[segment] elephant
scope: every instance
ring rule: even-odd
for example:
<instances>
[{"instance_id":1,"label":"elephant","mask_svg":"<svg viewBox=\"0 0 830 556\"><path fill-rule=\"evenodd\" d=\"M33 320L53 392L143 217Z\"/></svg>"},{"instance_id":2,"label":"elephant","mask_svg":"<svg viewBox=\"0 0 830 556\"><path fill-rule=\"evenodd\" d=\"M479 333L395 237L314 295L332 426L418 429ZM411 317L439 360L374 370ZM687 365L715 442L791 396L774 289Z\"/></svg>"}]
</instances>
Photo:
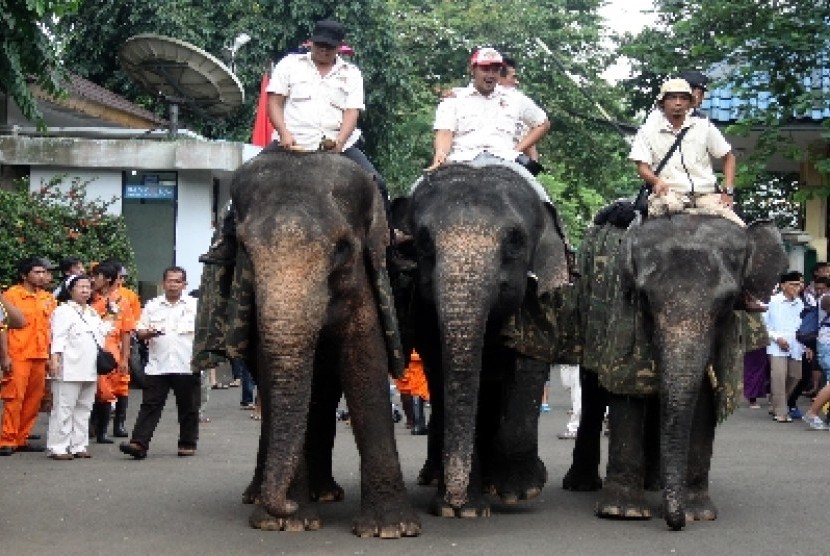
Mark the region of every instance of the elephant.
<instances>
[{"instance_id":1,"label":"elephant","mask_svg":"<svg viewBox=\"0 0 830 556\"><path fill-rule=\"evenodd\" d=\"M421 523L410 504L400 468L391 417L388 379L390 360L377 285L386 277L385 258L390 236L383 202L371 177L350 160L328 153L302 153L277 150L263 152L236 171L231 188L232 204L236 213L238 249L231 299L237 303L228 320L229 355L248 358L261 393L263 416L256 470L243 499L257 504L249 520L253 527L270 530L313 530L322 525L312 500L342 498L342 491L330 477L335 411L342 389L349 407L351 423L361 459L361 508L352 528L355 535L391 538L420 535Z\"/></svg>"},{"instance_id":2,"label":"elephant","mask_svg":"<svg viewBox=\"0 0 830 556\"><path fill-rule=\"evenodd\" d=\"M480 167L459 163L446 165L426 174L408 199L393 202L393 213L405 214L401 227L413 237L417 267L410 297L402 304L410 308L411 325L401 327L411 333L411 340L423 360L430 391L432 410L428 431L427 458L418 478L419 484L439 486L429 510L438 516L471 518L489 515L490 508L482 493L486 490L510 504L537 496L547 480L547 471L538 456L538 424L541 393L549 371L547 362L528 357L503 345L501 330L529 296L541 295L568 282L567 244L553 206L544 203L522 176L507 168L496 165Z\"/></svg>"},{"instance_id":3,"label":"elephant","mask_svg":"<svg viewBox=\"0 0 830 556\"><path fill-rule=\"evenodd\" d=\"M628 317L635 316L634 356L628 359L647 361L637 369L632 362L623 376L610 360L614 350L609 347L599 362L599 381L587 376L588 391L601 399L607 388L610 432L607 474L595 512L601 517L640 519L652 517L643 490L663 488L662 513L669 528L680 531L688 521L716 519L717 510L709 495L709 474L716 423L733 410L737 388L731 388L729 372L739 374L743 353L734 307L746 293L758 299L768 299L787 260L778 230L769 222L756 222L744 228L717 216L683 213L669 217L651 218L619 235L618 253L607 264L616 266L618 292L606 329L594 328L583 339L588 344L599 342L613 346L615 336ZM598 487L594 476L598 461L591 446L598 431L594 425L578 432L585 444L574 452L574 460L562 486L587 491ZM587 412L595 422L598 404L589 402ZM596 284L595 276L582 277Z\"/></svg>"}]
</instances>

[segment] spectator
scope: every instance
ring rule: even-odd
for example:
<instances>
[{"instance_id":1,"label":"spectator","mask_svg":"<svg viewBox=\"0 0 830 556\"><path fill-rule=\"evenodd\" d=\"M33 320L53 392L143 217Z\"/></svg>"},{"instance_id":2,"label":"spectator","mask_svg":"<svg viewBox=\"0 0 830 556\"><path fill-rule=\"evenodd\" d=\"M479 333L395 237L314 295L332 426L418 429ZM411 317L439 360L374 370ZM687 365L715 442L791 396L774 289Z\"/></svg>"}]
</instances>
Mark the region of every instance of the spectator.
<instances>
[{"instance_id":1,"label":"spectator","mask_svg":"<svg viewBox=\"0 0 830 556\"><path fill-rule=\"evenodd\" d=\"M50 458L60 460L91 457L87 450L89 441L89 421L95 397L97 380L96 360L97 346L104 344L103 323L95 310L87 304L91 294L91 280L80 273L65 279L62 293L58 300L64 302L52 313L51 326L52 336L50 374L53 402L49 423L46 447Z\"/></svg>"},{"instance_id":2,"label":"spectator","mask_svg":"<svg viewBox=\"0 0 830 556\"><path fill-rule=\"evenodd\" d=\"M94 293L90 304L105 323L107 331L104 348L111 352L118 363L118 368L106 375L98 377L98 388L92 414L92 422L91 431L94 432L98 443L114 443L106 434L114 401L115 407L114 430L116 436L127 437L125 424L128 400L130 336L135 327L135 321L130 303L118 292L117 281L122 266L116 262L104 261L94 267L91 276Z\"/></svg>"},{"instance_id":3,"label":"spectator","mask_svg":"<svg viewBox=\"0 0 830 556\"><path fill-rule=\"evenodd\" d=\"M580 380L579 365L572 365L562 364L553 366L559 368L562 384L565 389L570 391L571 404L570 417L565 431L557 434L557 438L562 439L576 439L577 433L581 416L581 399L582 395L581 391Z\"/></svg>"},{"instance_id":4,"label":"spectator","mask_svg":"<svg viewBox=\"0 0 830 556\"><path fill-rule=\"evenodd\" d=\"M66 257L60 261L58 268L60 272L60 280L53 293L56 298L58 297L66 281L71 277L77 275L84 274L85 270L82 261L76 257Z\"/></svg>"},{"instance_id":5,"label":"spectator","mask_svg":"<svg viewBox=\"0 0 830 556\"><path fill-rule=\"evenodd\" d=\"M3 400L2 433L0 437L0 456L8 456L17 451L44 451L44 446L27 443L29 436L36 422L45 388L46 368L49 355L50 331L50 318L56 304L53 296L43 289L48 279L49 262L39 258L31 258L18 262L17 273L20 283L10 288L5 294L4 301L16 307L23 313L26 323L22 328L6 330L2 337L6 344L3 349L8 358L3 369L3 378L0 396Z\"/></svg>"},{"instance_id":6,"label":"spectator","mask_svg":"<svg viewBox=\"0 0 830 556\"><path fill-rule=\"evenodd\" d=\"M417 351L413 350L410 358L410 362L405 371L404 376L394 381L401 398L401 404L406 420L406 426L411 429L411 435L425 435L428 431L425 416L425 405L429 398L428 386L423 367L423 363Z\"/></svg>"},{"instance_id":7,"label":"spectator","mask_svg":"<svg viewBox=\"0 0 830 556\"><path fill-rule=\"evenodd\" d=\"M136 332L140 339L149 341L149 359L146 369L146 379L142 402L130 441L120 444L120 451L138 460L146 457L154 431L159 421L169 393L172 388L176 401L180 431L178 449L178 456L192 456L196 453L199 425L198 413L200 398L200 384L199 375L192 373L190 363L194 337L197 302L194 297L182 295L187 284L185 269L173 265L163 272L163 294L147 302Z\"/></svg>"},{"instance_id":8,"label":"spectator","mask_svg":"<svg viewBox=\"0 0 830 556\"><path fill-rule=\"evenodd\" d=\"M825 294L819 296L819 330L817 340L817 358L819 366L825 374L826 382L823 388L818 391L810 407L802 418L812 430L827 430L828 426L820 418L818 414L822 407L830 401L830 317L830 295Z\"/></svg>"},{"instance_id":9,"label":"spectator","mask_svg":"<svg viewBox=\"0 0 830 556\"><path fill-rule=\"evenodd\" d=\"M241 386L241 390L240 409L245 410L254 410L254 390L255 386L250 372L243 358L233 358L230 362L232 374L235 379L228 386Z\"/></svg>"},{"instance_id":10,"label":"spectator","mask_svg":"<svg viewBox=\"0 0 830 556\"><path fill-rule=\"evenodd\" d=\"M771 376L772 414L777 422L792 422L787 406L787 400L801 378L801 365L803 346L794 338L801 321L800 315L805 305L799 296L803 285L801 272L790 271L781 275L780 282L781 292L771 298L767 312L764 314L766 326L771 339L767 351L770 361Z\"/></svg>"}]
</instances>

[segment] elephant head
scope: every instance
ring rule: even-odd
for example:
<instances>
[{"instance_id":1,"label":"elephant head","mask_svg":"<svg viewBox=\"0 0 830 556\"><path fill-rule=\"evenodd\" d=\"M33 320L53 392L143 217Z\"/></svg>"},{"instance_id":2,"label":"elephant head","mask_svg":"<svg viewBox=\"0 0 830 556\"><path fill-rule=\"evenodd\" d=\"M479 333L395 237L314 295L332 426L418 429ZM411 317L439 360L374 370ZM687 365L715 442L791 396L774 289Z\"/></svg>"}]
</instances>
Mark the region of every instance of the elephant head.
<instances>
[{"instance_id":1,"label":"elephant head","mask_svg":"<svg viewBox=\"0 0 830 556\"><path fill-rule=\"evenodd\" d=\"M756 223L744 229L720 217L681 214L668 218L650 219L638 228L629 229L620 247L622 289L643 309L653 338L656 361L660 375L661 469L664 491L665 518L671 527L679 530L685 523L684 501L689 455L690 432L701 387L705 382L706 370L720 342L724 323L743 291L767 300L781 271L787 264L779 232L769 223Z\"/></svg>"},{"instance_id":2,"label":"elephant head","mask_svg":"<svg viewBox=\"0 0 830 556\"><path fill-rule=\"evenodd\" d=\"M501 322L517 310L525 296L529 272L537 276L539 293L547 292L567 280L564 243L552 214L522 177L503 167L493 166L480 168L464 165L450 165L439 169L426 177L413 193L409 206L407 227L413 235L418 259L420 296L429 307L437 325L444 386L442 396L444 401L443 464L446 503L457 509L466 503L472 465L483 348L488 331L498 330Z\"/></svg>"},{"instance_id":3,"label":"elephant head","mask_svg":"<svg viewBox=\"0 0 830 556\"><path fill-rule=\"evenodd\" d=\"M382 203L375 186L368 175L344 157L328 154L273 152L261 154L236 172L232 186L232 197L237 219L237 234L241 249L251 264L259 344L257 366L266 415L274 415L266 431L268 448L262 484L261 502L272 516L288 516L297 509L297 502L289 500L287 491L302 459L315 360L320 339L335 330L361 331L378 326L376 314L368 308L374 300L368 276L382 271L389 234Z\"/></svg>"}]
</instances>

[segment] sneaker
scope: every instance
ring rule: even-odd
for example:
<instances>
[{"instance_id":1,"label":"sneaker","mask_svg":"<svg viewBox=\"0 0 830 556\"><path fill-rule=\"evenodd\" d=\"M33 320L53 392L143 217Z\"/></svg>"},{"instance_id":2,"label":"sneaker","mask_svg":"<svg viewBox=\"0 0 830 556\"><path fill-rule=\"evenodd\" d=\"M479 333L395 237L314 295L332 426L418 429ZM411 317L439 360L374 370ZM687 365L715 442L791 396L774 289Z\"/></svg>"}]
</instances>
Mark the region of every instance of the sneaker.
<instances>
[{"instance_id":1,"label":"sneaker","mask_svg":"<svg viewBox=\"0 0 830 556\"><path fill-rule=\"evenodd\" d=\"M576 432L566 431L564 432L556 434L558 439L568 440L575 439L576 437Z\"/></svg>"},{"instance_id":2,"label":"sneaker","mask_svg":"<svg viewBox=\"0 0 830 556\"><path fill-rule=\"evenodd\" d=\"M803 416L798 407L793 407L789 409L789 416L793 419L801 419Z\"/></svg>"},{"instance_id":3,"label":"sneaker","mask_svg":"<svg viewBox=\"0 0 830 556\"><path fill-rule=\"evenodd\" d=\"M811 417L807 415L803 415L802 420L813 430L828 430L829 428L819 417L815 415Z\"/></svg>"},{"instance_id":4,"label":"sneaker","mask_svg":"<svg viewBox=\"0 0 830 556\"><path fill-rule=\"evenodd\" d=\"M551 410L550 405L546 403L542 403L540 408L541 412L550 412Z\"/></svg>"}]
</instances>

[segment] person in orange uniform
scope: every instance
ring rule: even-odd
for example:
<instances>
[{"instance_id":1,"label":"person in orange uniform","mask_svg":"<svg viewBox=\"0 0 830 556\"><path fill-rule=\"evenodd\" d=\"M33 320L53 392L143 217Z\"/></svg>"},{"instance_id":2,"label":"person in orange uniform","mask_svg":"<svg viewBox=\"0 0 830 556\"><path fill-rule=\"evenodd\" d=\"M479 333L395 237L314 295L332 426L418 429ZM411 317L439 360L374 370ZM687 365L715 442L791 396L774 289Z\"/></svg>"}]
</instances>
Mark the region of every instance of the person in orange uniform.
<instances>
[{"instance_id":1,"label":"person in orange uniform","mask_svg":"<svg viewBox=\"0 0 830 556\"><path fill-rule=\"evenodd\" d=\"M118 381L113 381L113 393L116 397L115 413L113 424L113 436L124 438L129 436L125 426L129 395L130 374L129 369L129 361L127 357L127 374L117 374ZM120 268L116 283L118 295L130 306L134 324L140 320L141 312L141 302L138 294L124 285L128 274L127 269L118 261L110 259L106 262L112 262Z\"/></svg>"},{"instance_id":2,"label":"person in orange uniform","mask_svg":"<svg viewBox=\"0 0 830 556\"><path fill-rule=\"evenodd\" d=\"M409 364L403 377L394 381L401 396L401 404L407 419L407 425L411 430L412 435L423 435L427 433L424 411L424 403L429 400L429 393L427 381L424 373L422 360L417 352L413 348Z\"/></svg>"},{"instance_id":3,"label":"person in orange uniform","mask_svg":"<svg viewBox=\"0 0 830 556\"><path fill-rule=\"evenodd\" d=\"M26 442L35 424L45 390L46 370L49 353L50 331L50 317L56 306L55 298L44 287L49 279L49 272L54 266L46 260L38 258L30 258L19 262L17 270L20 283L10 288L5 295L5 299L19 309L25 317L26 324L23 328L7 330L5 334L8 361L4 362L2 387L0 394L4 402L0 440L0 456L7 456L17 451L43 451L44 447Z\"/></svg>"},{"instance_id":4,"label":"person in orange uniform","mask_svg":"<svg viewBox=\"0 0 830 556\"><path fill-rule=\"evenodd\" d=\"M135 321L130 304L120 293L116 284L122 265L108 261L95 265L91 274L94 293L90 304L109 327L103 348L112 353L118 363L118 368L106 375L99 376L97 393L91 416L92 424L90 431L95 434L98 443L114 443L106 434L111 412L112 402L116 402L114 428L117 436L127 437L125 426L128 397L129 369L130 335L135 328Z\"/></svg>"}]
</instances>

